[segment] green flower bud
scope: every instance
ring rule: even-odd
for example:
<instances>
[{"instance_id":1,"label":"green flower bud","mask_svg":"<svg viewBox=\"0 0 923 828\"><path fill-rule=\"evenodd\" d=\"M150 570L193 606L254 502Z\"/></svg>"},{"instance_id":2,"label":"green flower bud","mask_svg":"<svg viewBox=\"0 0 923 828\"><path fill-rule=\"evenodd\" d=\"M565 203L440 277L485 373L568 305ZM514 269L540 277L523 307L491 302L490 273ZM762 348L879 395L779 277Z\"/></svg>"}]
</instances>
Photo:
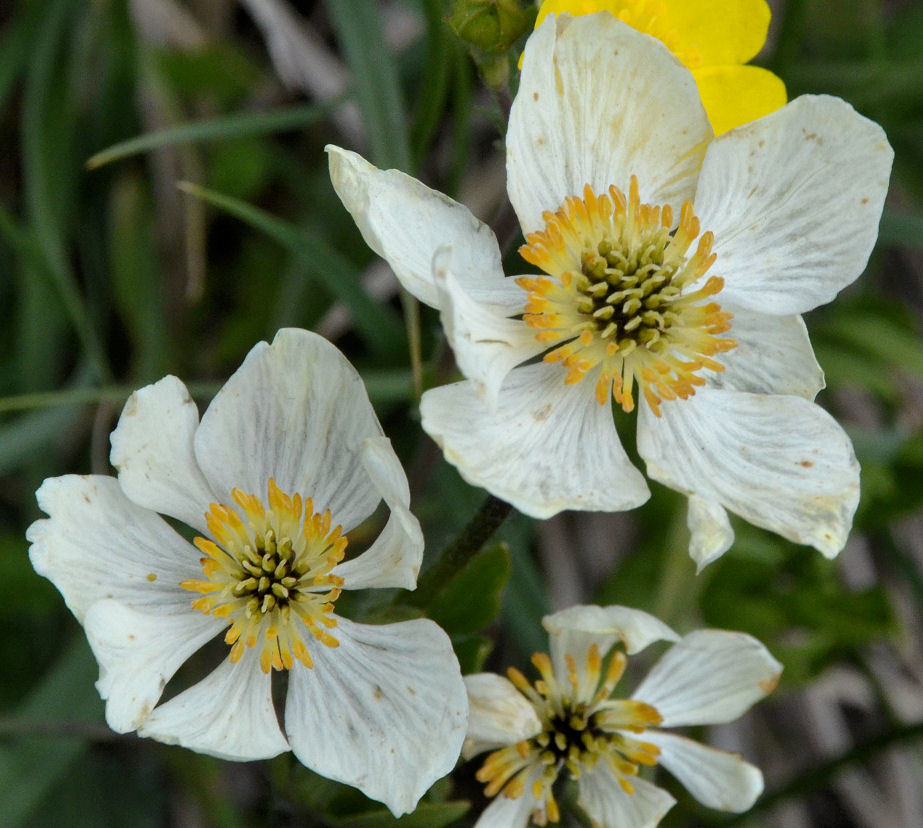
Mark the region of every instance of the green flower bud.
<instances>
[{"instance_id":1,"label":"green flower bud","mask_svg":"<svg viewBox=\"0 0 923 828\"><path fill-rule=\"evenodd\" d=\"M532 6L526 10L515 0L455 0L447 22L452 30L460 40L488 55L498 55L508 52L516 41L523 35L530 30L534 22L535 10Z\"/></svg>"}]
</instances>

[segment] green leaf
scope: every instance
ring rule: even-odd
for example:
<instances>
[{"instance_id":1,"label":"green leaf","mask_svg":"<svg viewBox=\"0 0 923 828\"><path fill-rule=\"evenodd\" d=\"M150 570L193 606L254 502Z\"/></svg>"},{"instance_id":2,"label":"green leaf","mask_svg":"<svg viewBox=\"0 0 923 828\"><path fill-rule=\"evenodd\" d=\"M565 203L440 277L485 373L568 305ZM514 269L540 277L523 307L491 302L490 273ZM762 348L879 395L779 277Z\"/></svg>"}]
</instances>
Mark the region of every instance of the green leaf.
<instances>
[{"instance_id":1,"label":"green leaf","mask_svg":"<svg viewBox=\"0 0 923 828\"><path fill-rule=\"evenodd\" d=\"M35 2L26 5L20 4L20 15L7 22L3 37L0 41L0 113L4 108L5 102L18 77L26 66L34 45L34 41L41 30L44 9L41 3Z\"/></svg>"},{"instance_id":2,"label":"green leaf","mask_svg":"<svg viewBox=\"0 0 923 828\"><path fill-rule=\"evenodd\" d=\"M889 601L880 587L853 592L836 577L835 564L804 548L772 537L765 532L735 520L736 544L722 559L709 566L702 577L710 578L702 591L699 606L707 626L746 631L764 643L786 666L783 681L794 686L809 682L831 663L876 641L892 635L895 630L895 621ZM757 550L764 544L770 545L776 553L767 557Z\"/></svg>"},{"instance_id":3,"label":"green leaf","mask_svg":"<svg viewBox=\"0 0 923 828\"><path fill-rule=\"evenodd\" d=\"M75 405L65 404L75 402L66 396L71 393L80 394L92 375L92 371L85 365L78 367L72 382L72 391L62 392L62 405L53 409L34 411L3 423L0 427L0 474L4 474L30 460L36 455L48 453L48 449L61 434L74 424L79 409Z\"/></svg>"},{"instance_id":4,"label":"green leaf","mask_svg":"<svg viewBox=\"0 0 923 828\"><path fill-rule=\"evenodd\" d=\"M791 94L810 91L837 94L847 99L860 110L872 109L876 110L887 105L894 106L902 104L915 105L923 95L923 73L920 60L898 63L882 61L877 62L849 60L831 61L814 60L794 65L786 71L785 77Z\"/></svg>"},{"instance_id":5,"label":"green leaf","mask_svg":"<svg viewBox=\"0 0 923 828\"><path fill-rule=\"evenodd\" d=\"M429 607L428 615L450 634L476 632L491 623L499 612L503 592L511 572L511 558L509 548L505 543L481 550L473 557L464 568L447 583L435 596Z\"/></svg>"},{"instance_id":6,"label":"green leaf","mask_svg":"<svg viewBox=\"0 0 923 828\"><path fill-rule=\"evenodd\" d=\"M162 284L153 230L156 223L140 183L135 179L124 177L116 182L112 190L109 229L110 276L113 289L113 298L123 318L127 332L132 338L135 351L132 361L137 376L145 380L157 378L167 371L168 334Z\"/></svg>"},{"instance_id":7,"label":"green leaf","mask_svg":"<svg viewBox=\"0 0 923 828\"><path fill-rule=\"evenodd\" d=\"M383 369L375 371L367 370L360 371L370 398L375 405L404 402L409 401L413 396L413 384L411 374L406 370L402 369L388 370Z\"/></svg>"},{"instance_id":8,"label":"green leaf","mask_svg":"<svg viewBox=\"0 0 923 828\"><path fill-rule=\"evenodd\" d=\"M551 610L545 584L538 569L527 548L514 545L512 559L512 569L508 588L504 596L502 612L503 622L517 644L518 655L526 656L534 652L547 650L547 636L541 623L541 618Z\"/></svg>"},{"instance_id":9,"label":"green leaf","mask_svg":"<svg viewBox=\"0 0 923 828\"><path fill-rule=\"evenodd\" d=\"M323 814L323 824L345 828L368 828L375 825L384 828L437 828L454 822L466 813L471 804L464 801L445 801L452 788L449 778L436 781L413 812L397 819L379 803L370 799L357 789L321 776L296 763L290 767L275 760L272 766L275 786L298 805L300 810L306 810L311 814ZM316 824L310 819L303 824Z\"/></svg>"},{"instance_id":10,"label":"green leaf","mask_svg":"<svg viewBox=\"0 0 923 828\"><path fill-rule=\"evenodd\" d=\"M923 214L909 211L903 211L885 210L882 216L879 232L879 244L892 244L905 247L923 247Z\"/></svg>"},{"instance_id":11,"label":"green leaf","mask_svg":"<svg viewBox=\"0 0 923 828\"><path fill-rule=\"evenodd\" d=\"M154 50L152 54L154 64L161 75L175 91L190 98L200 95L206 95L212 99L218 98L219 104L225 107L242 97L259 79L261 69L249 61L242 51L236 48L232 41L223 40L219 42L212 42L194 50L160 49Z\"/></svg>"},{"instance_id":12,"label":"green leaf","mask_svg":"<svg viewBox=\"0 0 923 828\"><path fill-rule=\"evenodd\" d=\"M355 94L368 133L371 159L376 165L410 171L411 158L408 135L408 125L398 81L397 69L386 45L381 18L380 5L374 0L327 0L327 10L352 74Z\"/></svg>"},{"instance_id":13,"label":"green leaf","mask_svg":"<svg viewBox=\"0 0 923 828\"><path fill-rule=\"evenodd\" d=\"M404 340L402 326L393 311L388 307L371 299L361 286L358 272L342 255L319 235L299 228L245 202L184 181L179 185L182 190L236 217L267 234L302 260L307 270L320 285L342 301L349 308L359 334L374 351L392 354L401 353Z\"/></svg>"},{"instance_id":14,"label":"green leaf","mask_svg":"<svg viewBox=\"0 0 923 828\"><path fill-rule=\"evenodd\" d=\"M34 53L31 57L24 98L22 125L22 148L26 206L31 227L29 245L23 252L39 264L38 270L49 279L58 293L95 371L100 378L109 377L109 371L96 326L87 308L69 261L68 247L71 218L77 208L74 181L74 135L76 128L73 103L67 99L68 85L62 82L63 64L74 10L81 5L73 0L56 0L50 3Z\"/></svg>"},{"instance_id":15,"label":"green leaf","mask_svg":"<svg viewBox=\"0 0 923 828\"><path fill-rule=\"evenodd\" d=\"M890 58L898 61L918 59L920 54L920 44L923 40L923 6L918 3L911 3L889 11L888 18L888 46Z\"/></svg>"},{"instance_id":16,"label":"green leaf","mask_svg":"<svg viewBox=\"0 0 923 828\"><path fill-rule=\"evenodd\" d=\"M0 811L5 827L14 828L23 822L87 748L86 739L62 734L25 736L0 746ZM102 704L93 686L98 674L97 665L83 636L79 635L61 654L51 671L18 709L12 719L23 729L26 723L34 722L38 732L43 724L57 720L67 724L100 721L102 717Z\"/></svg>"},{"instance_id":17,"label":"green leaf","mask_svg":"<svg viewBox=\"0 0 923 828\"><path fill-rule=\"evenodd\" d=\"M331 102L290 107L257 113L238 113L218 118L184 124L144 134L114 145L92 156L86 163L87 168L95 169L112 162L163 147L199 142L220 141L300 129L324 120L343 102L338 99Z\"/></svg>"},{"instance_id":18,"label":"green leaf","mask_svg":"<svg viewBox=\"0 0 923 828\"><path fill-rule=\"evenodd\" d=\"M828 341L821 336L816 336L814 340L815 355L824 372L827 385L833 388L844 386L859 387L875 394L887 401L894 401L898 399L900 391L900 382L896 372L883 370L880 360L856 348L847 347L839 340Z\"/></svg>"},{"instance_id":19,"label":"green leaf","mask_svg":"<svg viewBox=\"0 0 923 828\"><path fill-rule=\"evenodd\" d=\"M419 167L428 152L439 123L444 116L449 86L450 71L454 64L457 50L454 41L449 38L443 15L444 9L441 0L422 0L422 8L427 22L427 50L411 133L411 138L415 167Z\"/></svg>"},{"instance_id":20,"label":"green leaf","mask_svg":"<svg viewBox=\"0 0 923 828\"><path fill-rule=\"evenodd\" d=\"M463 801L451 801L442 803L421 803L413 813L396 818L384 809L371 812L350 815L341 819L329 819L334 828L444 828L464 816L470 808L470 803Z\"/></svg>"},{"instance_id":21,"label":"green leaf","mask_svg":"<svg viewBox=\"0 0 923 828\"><path fill-rule=\"evenodd\" d=\"M879 430L866 432L852 430L848 431L854 440L857 455L862 465L862 498L856 522L864 528L883 527L901 516L910 514L923 505L923 429L907 437L894 433L883 432Z\"/></svg>"},{"instance_id":22,"label":"green leaf","mask_svg":"<svg viewBox=\"0 0 923 828\"><path fill-rule=\"evenodd\" d=\"M883 362L918 378L923 378L923 346L915 332L891 319L869 310L840 308L816 328L817 332L842 344L845 348L866 353Z\"/></svg>"},{"instance_id":23,"label":"green leaf","mask_svg":"<svg viewBox=\"0 0 923 828\"><path fill-rule=\"evenodd\" d=\"M452 644L461 668L461 672L465 675L482 671L485 663L493 649L493 641L485 636L476 634L461 634L452 636Z\"/></svg>"}]
</instances>

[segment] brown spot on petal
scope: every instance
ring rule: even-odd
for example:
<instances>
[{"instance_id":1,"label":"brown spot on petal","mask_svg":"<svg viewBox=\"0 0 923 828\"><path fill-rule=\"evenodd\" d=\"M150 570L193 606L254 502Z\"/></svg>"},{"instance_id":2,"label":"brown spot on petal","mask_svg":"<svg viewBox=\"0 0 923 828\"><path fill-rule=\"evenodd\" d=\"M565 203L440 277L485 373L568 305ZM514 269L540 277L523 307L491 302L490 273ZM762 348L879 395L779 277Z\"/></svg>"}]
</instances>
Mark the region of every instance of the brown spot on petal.
<instances>
[{"instance_id":1,"label":"brown spot on petal","mask_svg":"<svg viewBox=\"0 0 923 828\"><path fill-rule=\"evenodd\" d=\"M804 468L808 468L813 467L814 463L811 461L807 460L803 460L798 462L798 464Z\"/></svg>"},{"instance_id":2,"label":"brown spot on petal","mask_svg":"<svg viewBox=\"0 0 923 828\"><path fill-rule=\"evenodd\" d=\"M773 692L778 685L780 679L781 673L779 673L767 680L758 682L758 685L764 693L768 695Z\"/></svg>"}]
</instances>

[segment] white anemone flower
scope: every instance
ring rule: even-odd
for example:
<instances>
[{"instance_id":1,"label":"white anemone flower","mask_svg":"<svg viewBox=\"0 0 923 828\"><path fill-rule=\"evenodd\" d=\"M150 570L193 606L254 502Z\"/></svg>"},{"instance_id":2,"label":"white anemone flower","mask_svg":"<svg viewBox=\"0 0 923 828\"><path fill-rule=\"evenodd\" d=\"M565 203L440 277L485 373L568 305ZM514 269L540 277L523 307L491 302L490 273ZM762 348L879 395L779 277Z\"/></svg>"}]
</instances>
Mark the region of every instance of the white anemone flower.
<instances>
[{"instance_id":1,"label":"white anemone flower","mask_svg":"<svg viewBox=\"0 0 923 828\"><path fill-rule=\"evenodd\" d=\"M233 761L265 759L289 750L311 770L360 789L398 815L412 810L427 787L454 767L464 737L467 703L459 666L447 635L432 621L421 619L377 626L352 622L333 611L340 591L373 587L414 588L424 548L419 524L410 512L407 479L373 411L360 376L336 348L312 332L280 330L272 344L258 343L215 397L202 418L182 382L171 375L132 394L112 435L111 460L119 476L66 476L45 480L36 497L48 516L28 528L34 570L52 581L84 629L100 667L99 689L110 727ZM166 683L189 657L222 631L230 652L205 679L158 705ZM391 514L380 536L360 556L346 557L347 534L370 515L383 500ZM288 670L283 732L272 701L272 671ZM161 515L183 522L196 534L194 544L181 537Z\"/></svg>"},{"instance_id":2,"label":"white anemone flower","mask_svg":"<svg viewBox=\"0 0 923 828\"><path fill-rule=\"evenodd\" d=\"M554 789L559 778L577 780L578 802L598 828L638 828L656 825L675 802L672 796L637 774L642 767L660 764L674 775L698 801L709 807L734 812L748 811L764 788L761 771L737 755L718 750L660 728L725 723L736 719L776 687L782 667L759 641L744 633L703 629L680 638L672 629L644 611L623 607L575 606L542 619L550 640L550 654L536 653L531 660L541 677L532 684L515 667L508 670L509 679L488 672L465 677L471 712L463 754L467 758L491 750L477 774L487 796L496 797L476 823L477 828L518 828L531 822L541 826L560 821L560 812ZM661 639L674 642L628 699L612 697L630 656Z\"/></svg>"},{"instance_id":3,"label":"white anemone flower","mask_svg":"<svg viewBox=\"0 0 923 828\"><path fill-rule=\"evenodd\" d=\"M637 414L637 446L649 476L689 496L690 553L701 567L725 552L734 540L727 511L833 558L844 545L859 498L859 469L849 438L813 399L824 383L800 314L830 300L862 272L875 242L893 155L882 129L833 96L802 96L773 113L714 138L691 75L661 43L606 14L550 17L528 39L507 135L508 193L527 240L520 253L544 275L504 278L497 240L466 208L398 171L380 171L352 152L328 147L333 185L370 246L390 263L403 285L423 302L437 308L460 369L468 380L428 391L421 402L422 425L466 479L539 519L566 509L617 511L636 507L650 496L644 477L630 462L616 432L609 401Z\"/></svg>"}]
</instances>

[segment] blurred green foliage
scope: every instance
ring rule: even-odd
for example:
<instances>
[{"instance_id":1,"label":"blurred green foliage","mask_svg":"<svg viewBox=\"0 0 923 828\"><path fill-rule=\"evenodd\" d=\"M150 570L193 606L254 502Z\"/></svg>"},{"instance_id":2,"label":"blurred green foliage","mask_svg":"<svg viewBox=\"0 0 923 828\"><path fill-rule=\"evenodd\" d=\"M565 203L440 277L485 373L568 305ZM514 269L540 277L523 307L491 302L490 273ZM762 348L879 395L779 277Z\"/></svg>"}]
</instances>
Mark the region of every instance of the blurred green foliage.
<instances>
[{"instance_id":1,"label":"blurred green foliage","mask_svg":"<svg viewBox=\"0 0 923 828\"><path fill-rule=\"evenodd\" d=\"M331 334L366 378L373 402L408 470L430 557L462 528L484 495L463 483L420 431L415 408L415 370L432 386L452 378L435 313L408 302L377 300L361 279L373 260L326 178L325 142L350 143L337 116L354 103L371 161L413 173L457 196L501 137L503 94L484 96L466 49L449 34L441 0L303 2L298 7L351 73L350 88L329 101L309 101L280 85L255 24L231 2L165 4L199 21L195 32L163 37L142 29L127 0L19 0L0 7L0 303L8 320L0 329L0 812L4 825L72 825L182 825L190 815L212 825L440 826L461 823L479 789L461 777L459 794L448 780L438 784L416 815L397 821L357 793L315 776L287 758L237 767L105 730L94 682L97 670L84 639L53 588L31 571L23 531L39 514L32 494L43 478L68 472L107 473L108 433L129 390L172 372L189 382L203 404L253 344L284 325L319 326ZM821 400L849 429L863 468L863 496L855 531L871 552L875 582L859 588L846 582L837 564L739 522L733 550L698 576L687 559L682 498L657 486L651 501L631 517L638 542L589 598L646 608L683 630L702 624L745 630L761 638L786 665L780 696L796 693L832 665L861 663L864 647L910 635L889 585L898 579L923 606L923 574L895 527L923 506L923 351L918 338L923 294L923 6L911 2L791 0L777 4L773 40L763 62L786 80L791 97L804 92L838 94L885 127L897 154L879 246L864 277L833 304L810 315L808 325L829 385ZM535 548L536 524L515 515L488 548L440 592L428 612L450 632L465 668L478 669L499 641L491 667L498 670L546 645L539 620L551 604ZM398 10L416 22L416 33L401 50L382 47L389 12ZM714 819L683 798L667 824Z\"/></svg>"}]
</instances>

